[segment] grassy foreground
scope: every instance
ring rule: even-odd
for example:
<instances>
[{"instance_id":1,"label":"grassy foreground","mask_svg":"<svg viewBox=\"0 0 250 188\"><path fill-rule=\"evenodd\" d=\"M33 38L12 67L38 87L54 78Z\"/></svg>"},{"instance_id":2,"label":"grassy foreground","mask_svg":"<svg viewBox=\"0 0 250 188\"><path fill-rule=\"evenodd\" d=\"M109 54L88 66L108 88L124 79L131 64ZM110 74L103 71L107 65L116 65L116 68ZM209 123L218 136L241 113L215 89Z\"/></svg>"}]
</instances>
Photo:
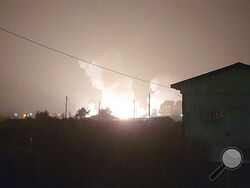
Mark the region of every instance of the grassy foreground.
<instances>
[{"instance_id":1,"label":"grassy foreground","mask_svg":"<svg viewBox=\"0 0 250 188\"><path fill-rule=\"evenodd\" d=\"M198 143L186 143L182 135L182 128L181 123L177 123L168 118L164 118L159 120L141 121L115 121L117 122L107 121L102 122L86 120L81 121L67 120L58 120L54 119L48 120L7 120L0 123L0 186L24 186L49 187L54 186L61 187L68 186L72 187L77 186L97 187L102 186L112 186L117 187L124 186L149 187L170 186L178 187L211 185L208 179L208 174L213 168L206 161L206 153Z\"/></svg>"}]
</instances>

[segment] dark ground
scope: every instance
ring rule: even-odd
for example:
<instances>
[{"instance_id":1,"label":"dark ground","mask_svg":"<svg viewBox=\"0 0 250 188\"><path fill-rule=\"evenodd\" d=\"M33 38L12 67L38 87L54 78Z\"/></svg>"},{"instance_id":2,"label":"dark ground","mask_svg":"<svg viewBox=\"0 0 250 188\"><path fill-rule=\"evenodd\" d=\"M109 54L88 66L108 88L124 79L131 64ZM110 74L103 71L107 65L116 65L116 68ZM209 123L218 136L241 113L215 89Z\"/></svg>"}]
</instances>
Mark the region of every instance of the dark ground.
<instances>
[{"instance_id":1,"label":"dark ground","mask_svg":"<svg viewBox=\"0 0 250 188\"><path fill-rule=\"evenodd\" d=\"M0 123L0 185L4 187L12 186L25 187L109 187L228 187L250 187L250 168L244 164L240 169L233 171L225 170L215 182L209 182L208 175L219 165L208 163L206 158L207 154L202 145L194 142L187 143L183 138L181 124L173 122L170 118L156 120L132 122L114 122L108 121L104 122L90 121L58 120L54 119L46 120L7 120Z\"/></svg>"}]
</instances>

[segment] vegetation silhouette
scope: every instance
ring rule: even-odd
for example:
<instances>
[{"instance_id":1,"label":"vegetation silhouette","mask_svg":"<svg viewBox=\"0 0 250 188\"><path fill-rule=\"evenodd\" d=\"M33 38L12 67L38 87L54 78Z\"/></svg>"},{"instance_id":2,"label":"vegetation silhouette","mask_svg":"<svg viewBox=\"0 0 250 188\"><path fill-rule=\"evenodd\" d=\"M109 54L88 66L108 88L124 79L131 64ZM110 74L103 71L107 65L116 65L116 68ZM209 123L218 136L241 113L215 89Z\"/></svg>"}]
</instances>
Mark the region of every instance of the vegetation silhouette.
<instances>
[{"instance_id":1,"label":"vegetation silhouette","mask_svg":"<svg viewBox=\"0 0 250 188\"><path fill-rule=\"evenodd\" d=\"M91 116L91 119L96 120L100 120L104 121L118 119L116 116L112 115L112 112L108 107L104 109L100 109L97 115L95 115Z\"/></svg>"},{"instance_id":2,"label":"vegetation silhouette","mask_svg":"<svg viewBox=\"0 0 250 188\"><path fill-rule=\"evenodd\" d=\"M181 111L182 107L182 102L180 101L175 102L171 100L165 100L160 106L159 112L160 116L168 116L175 120L179 120L180 118ZM154 110L153 113L156 113Z\"/></svg>"},{"instance_id":3,"label":"vegetation silhouette","mask_svg":"<svg viewBox=\"0 0 250 188\"><path fill-rule=\"evenodd\" d=\"M48 114L50 113L46 110L44 111L37 111L35 115L35 118L41 120L47 120L53 118Z\"/></svg>"},{"instance_id":4,"label":"vegetation silhouette","mask_svg":"<svg viewBox=\"0 0 250 188\"><path fill-rule=\"evenodd\" d=\"M210 184L207 176L215 166L209 166L206 160L207 153L203 146L196 142L189 142L184 139L182 135L182 127L180 122L174 122L170 117L161 117L159 118L151 118L145 121L143 120L134 121L130 120L124 121L114 121L110 120L98 121L90 118L86 118L80 121L75 119L67 120L54 118L50 118L44 122L43 118L29 119L11 119L0 122L0 185L5 187L10 186L20 186L63 187L68 186L72 187L76 186L85 187L102 187L107 186L124 187L169 187L200 186L204 187ZM104 112L110 115L110 111L104 109ZM229 184L234 185L233 181L227 180ZM224 185L224 182L220 182L216 185Z\"/></svg>"},{"instance_id":5,"label":"vegetation silhouette","mask_svg":"<svg viewBox=\"0 0 250 188\"><path fill-rule=\"evenodd\" d=\"M75 119L80 120L86 118L87 115L89 114L90 110L86 110L83 106L82 108L80 108L77 112L75 116Z\"/></svg>"}]
</instances>

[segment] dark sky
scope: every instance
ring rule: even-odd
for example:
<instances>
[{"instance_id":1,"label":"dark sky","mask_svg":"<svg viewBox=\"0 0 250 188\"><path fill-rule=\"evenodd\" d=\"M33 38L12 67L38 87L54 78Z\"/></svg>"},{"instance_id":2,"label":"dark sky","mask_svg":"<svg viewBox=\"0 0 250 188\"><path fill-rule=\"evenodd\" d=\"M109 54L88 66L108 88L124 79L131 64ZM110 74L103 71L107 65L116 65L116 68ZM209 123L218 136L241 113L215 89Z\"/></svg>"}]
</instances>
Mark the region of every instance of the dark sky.
<instances>
[{"instance_id":1,"label":"dark sky","mask_svg":"<svg viewBox=\"0 0 250 188\"><path fill-rule=\"evenodd\" d=\"M147 0L84 0L80 1L46 0L0 0L0 26L47 45L100 65L145 79L168 84L201 74L240 61L249 65L250 57L250 0L244 0ZM64 104L65 96L69 95L69 111L75 112L77 108L91 104L97 106L99 100L102 100L103 107L110 105L115 112L114 102L123 101L120 105L125 104L135 98L138 102L138 107L146 109L148 92L152 92L153 107L157 108L163 100L179 100L178 96L174 90L156 87L150 89L150 85L87 66L83 63L40 47L0 31L0 112L30 112L47 109L52 113L64 111Z\"/></svg>"}]
</instances>

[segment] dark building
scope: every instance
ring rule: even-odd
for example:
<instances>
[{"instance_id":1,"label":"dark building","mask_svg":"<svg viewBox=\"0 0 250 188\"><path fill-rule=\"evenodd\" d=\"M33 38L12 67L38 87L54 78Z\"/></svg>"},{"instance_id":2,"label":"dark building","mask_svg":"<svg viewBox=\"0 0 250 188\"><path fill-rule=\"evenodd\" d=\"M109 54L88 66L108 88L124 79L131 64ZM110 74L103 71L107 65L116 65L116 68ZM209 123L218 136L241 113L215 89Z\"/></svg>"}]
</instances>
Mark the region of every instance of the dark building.
<instances>
[{"instance_id":1,"label":"dark building","mask_svg":"<svg viewBox=\"0 0 250 188\"><path fill-rule=\"evenodd\" d=\"M236 63L229 66L188 79L171 85L171 87L178 90L182 93L183 99L182 97L183 102L182 106L184 133L186 138L191 139L196 139L210 146L221 148L224 148L230 146L236 146L242 148L250 148L250 65L240 63Z\"/></svg>"}]
</instances>

